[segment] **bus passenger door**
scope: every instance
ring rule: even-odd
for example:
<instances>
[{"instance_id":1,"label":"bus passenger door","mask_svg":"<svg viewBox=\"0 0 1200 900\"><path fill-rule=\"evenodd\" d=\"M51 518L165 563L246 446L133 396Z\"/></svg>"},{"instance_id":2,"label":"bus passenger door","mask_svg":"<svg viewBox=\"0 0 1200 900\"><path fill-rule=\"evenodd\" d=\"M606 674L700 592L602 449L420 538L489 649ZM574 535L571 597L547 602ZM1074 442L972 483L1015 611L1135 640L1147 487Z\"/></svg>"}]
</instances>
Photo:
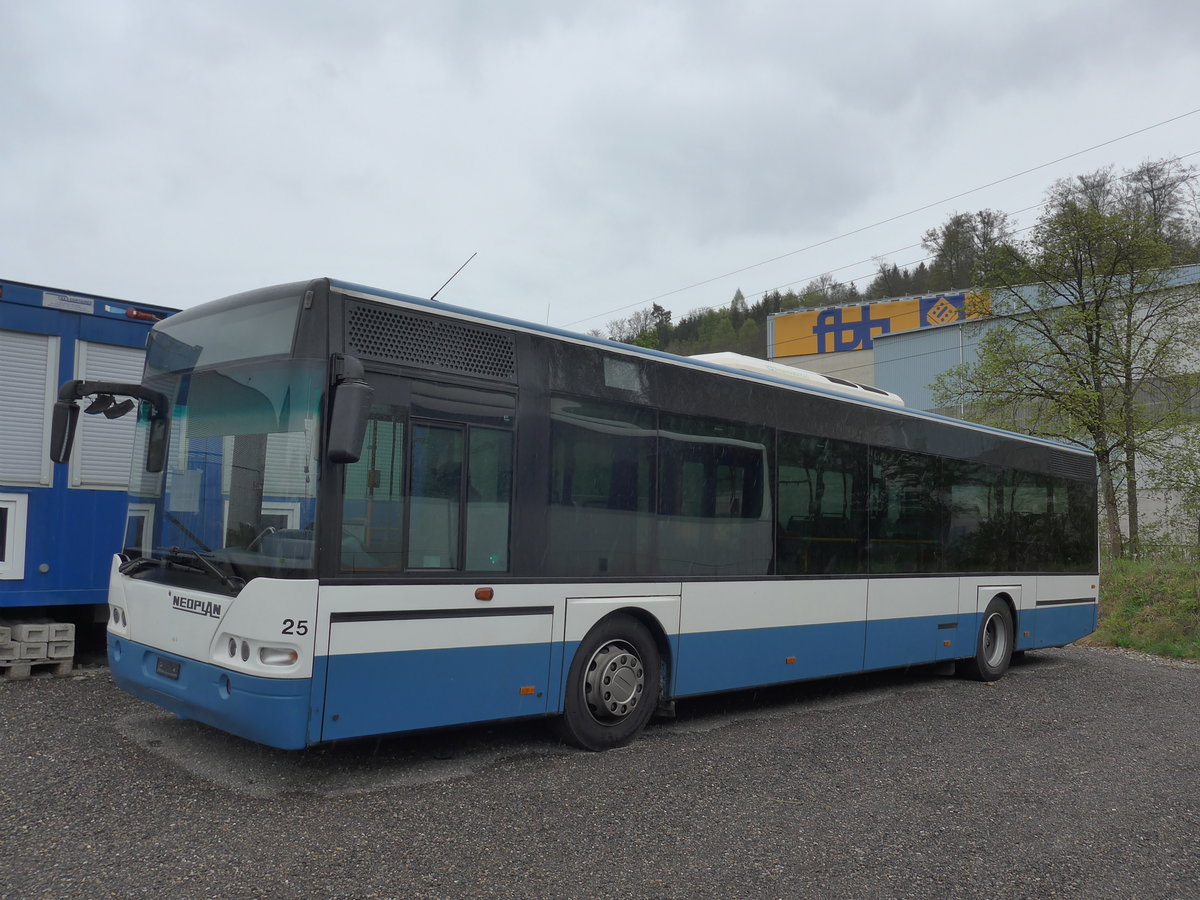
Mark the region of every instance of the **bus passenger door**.
<instances>
[{"instance_id":1,"label":"bus passenger door","mask_svg":"<svg viewBox=\"0 0 1200 900\"><path fill-rule=\"evenodd\" d=\"M336 535L336 575L346 583L324 586L321 600L329 615L327 680L321 730L322 740L544 714L550 701L549 678L555 606L503 585L495 589L486 586L510 573L515 393L367 373L375 392L360 458L343 469L340 534Z\"/></svg>"}]
</instances>

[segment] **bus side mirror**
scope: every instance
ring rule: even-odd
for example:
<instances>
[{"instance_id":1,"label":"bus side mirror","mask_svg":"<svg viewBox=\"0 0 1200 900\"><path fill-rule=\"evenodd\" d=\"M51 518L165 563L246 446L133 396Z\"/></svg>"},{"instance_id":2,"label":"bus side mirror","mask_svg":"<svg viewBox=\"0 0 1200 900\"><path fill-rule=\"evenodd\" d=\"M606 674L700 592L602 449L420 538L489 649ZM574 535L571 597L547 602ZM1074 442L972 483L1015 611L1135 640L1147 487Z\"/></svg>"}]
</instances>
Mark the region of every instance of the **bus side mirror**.
<instances>
[{"instance_id":1,"label":"bus side mirror","mask_svg":"<svg viewBox=\"0 0 1200 900\"><path fill-rule=\"evenodd\" d=\"M53 404L50 455L53 462L60 464L68 462L72 448L80 410L76 402L59 399Z\"/></svg>"},{"instance_id":2,"label":"bus side mirror","mask_svg":"<svg viewBox=\"0 0 1200 900\"><path fill-rule=\"evenodd\" d=\"M134 383L75 380L64 382L53 405L51 439L49 454L53 462L61 464L69 461L80 411L77 401L93 395L97 398L85 412L103 414L110 419L118 418L131 410L135 404L131 398L115 403L114 393L145 401L150 407L150 429L146 469L151 472L161 472L164 466L169 436L169 404L166 396L157 390Z\"/></svg>"},{"instance_id":3,"label":"bus side mirror","mask_svg":"<svg viewBox=\"0 0 1200 900\"><path fill-rule=\"evenodd\" d=\"M355 463L360 457L374 389L364 380L361 363L351 357L343 357L341 361L345 372L339 377L334 389L327 452L328 459L335 463Z\"/></svg>"}]
</instances>

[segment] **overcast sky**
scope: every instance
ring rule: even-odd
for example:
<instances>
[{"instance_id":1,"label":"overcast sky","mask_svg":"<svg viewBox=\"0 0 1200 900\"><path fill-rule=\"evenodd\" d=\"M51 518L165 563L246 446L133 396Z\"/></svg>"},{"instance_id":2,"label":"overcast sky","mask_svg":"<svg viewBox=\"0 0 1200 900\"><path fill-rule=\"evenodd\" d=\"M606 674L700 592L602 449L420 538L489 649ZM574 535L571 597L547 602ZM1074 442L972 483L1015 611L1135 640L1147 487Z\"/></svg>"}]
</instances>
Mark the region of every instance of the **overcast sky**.
<instances>
[{"instance_id":1,"label":"overcast sky","mask_svg":"<svg viewBox=\"0 0 1200 900\"><path fill-rule=\"evenodd\" d=\"M865 287L878 256L903 265L921 258L919 236L954 212L1034 206L1055 178L1200 150L1200 3L1177 0L1044 0L861 2L662 0L579 2L344 0L0 0L0 277L180 308L254 287L327 275L428 297L475 251L479 255L440 296L449 302L586 331L658 300L678 318L694 308L725 304L739 287L752 302L765 289L799 287L826 271ZM830 239L1173 118L1172 122L847 238Z\"/></svg>"}]
</instances>

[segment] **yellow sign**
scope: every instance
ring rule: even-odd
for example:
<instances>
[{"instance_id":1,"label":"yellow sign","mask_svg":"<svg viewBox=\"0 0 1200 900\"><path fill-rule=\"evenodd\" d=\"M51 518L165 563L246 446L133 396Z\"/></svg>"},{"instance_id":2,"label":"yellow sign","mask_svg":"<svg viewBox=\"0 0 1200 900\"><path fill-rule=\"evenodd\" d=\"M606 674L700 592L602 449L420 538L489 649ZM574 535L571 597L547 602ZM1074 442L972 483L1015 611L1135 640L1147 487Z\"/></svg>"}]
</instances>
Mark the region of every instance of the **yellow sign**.
<instances>
[{"instance_id":1,"label":"yellow sign","mask_svg":"<svg viewBox=\"0 0 1200 900\"><path fill-rule=\"evenodd\" d=\"M772 358L821 354L873 348L874 338L881 334L888 334L948 324L965 319L979 318L990 314L990 299L986 294L956 293L861 305L781 314L773 317L773 343L770 354Z\"/></svg>"}]
</instances>

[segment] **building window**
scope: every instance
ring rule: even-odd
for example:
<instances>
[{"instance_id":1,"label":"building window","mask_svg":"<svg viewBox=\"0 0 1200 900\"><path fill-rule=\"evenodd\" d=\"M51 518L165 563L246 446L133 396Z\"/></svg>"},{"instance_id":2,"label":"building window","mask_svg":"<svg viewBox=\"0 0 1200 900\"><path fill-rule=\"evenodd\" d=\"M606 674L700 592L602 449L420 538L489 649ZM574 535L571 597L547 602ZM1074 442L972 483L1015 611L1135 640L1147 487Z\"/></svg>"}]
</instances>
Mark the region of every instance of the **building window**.
<instances>
[{"instance_id":1,"label":"building window","mask_svg":"<svg viewBox=\"0 0 1200 900\"><path fill-rule=\"evenodd\" d=\"M24 494L7 494L0 494L0 580L20 580L24 578L25 543L28 496Z\"/></svg>"},{"instance_id":2,"label":"building window","mask_svg":"<svg viewBox=\"0 0 1200 900\"><path fill-rule=\"evenodd\" d=\"M123 552L132 555L149 556L151 551L152 523L153 506L149 504L131 503L128 509L126 523L126 533L123 545Z\"/></svg>"}]
</instances>

